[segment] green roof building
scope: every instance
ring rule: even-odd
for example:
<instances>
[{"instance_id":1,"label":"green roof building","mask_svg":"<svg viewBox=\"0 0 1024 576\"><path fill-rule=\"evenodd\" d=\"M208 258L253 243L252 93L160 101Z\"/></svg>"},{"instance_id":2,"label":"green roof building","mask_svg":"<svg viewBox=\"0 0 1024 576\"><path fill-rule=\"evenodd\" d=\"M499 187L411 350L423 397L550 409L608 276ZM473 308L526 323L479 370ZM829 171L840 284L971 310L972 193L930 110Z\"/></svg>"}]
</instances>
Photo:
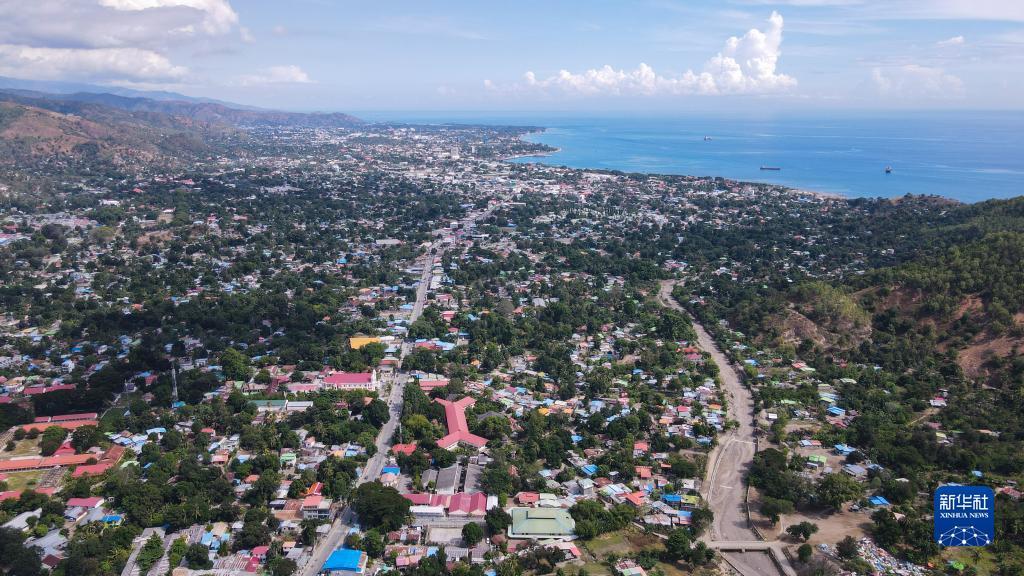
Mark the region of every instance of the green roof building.
<instances>
[{"instance_id":1,"label":"green roof building","mask_svg":"<svg viewBox=\"0 0 1024 576\"><path fill-rule=\"evenodd\" d=\"M508 529L508 538L546 540L555 539L566 540L574 537L575 522L567 510L559 508L513 508L509 511L513 522Z\"/></svg>"}]
</instances>

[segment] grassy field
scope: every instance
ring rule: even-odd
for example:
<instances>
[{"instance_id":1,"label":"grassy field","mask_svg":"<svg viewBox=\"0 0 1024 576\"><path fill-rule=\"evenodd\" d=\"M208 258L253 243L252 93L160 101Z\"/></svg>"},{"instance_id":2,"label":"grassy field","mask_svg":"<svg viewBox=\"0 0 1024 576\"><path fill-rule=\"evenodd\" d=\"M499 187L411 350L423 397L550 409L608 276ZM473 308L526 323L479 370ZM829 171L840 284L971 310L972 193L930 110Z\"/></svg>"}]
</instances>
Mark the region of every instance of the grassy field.
<instances>
[{"instance_id":1,"label":"grassy field","mask_svg":"<svg viewBox=\"0 0 1024 576\"><path fill-rule=\"evenodd\" d=\"M100 426L101 430L106 430L114 428L112 423L121 416L133 400L141 398L142 392L125 393L119 397L117 403L108 408L100 417Z\"/></svg>"},{"instance_id":2,"label":"grassy field","mask_svg":"<svg viewBox=\"0 0 1024 576\"><path fill-rule=\"evenodd\" d=\"M622 530L606 533L584 543L587 550L597 557L602 558L610 554L622 555L643 550L657 550L663 547L660 539L653 535L645 533L634 527L629 527Z\"/></svg>"},{"instance_id":3,"label":"grassy field","mask_svg":"<svg viewBox=\"0 0 1024 576\"><path fill-rule=\"evenodd\" d=\"M942 562L955 561L959 561L966 565L974 568L977 572L978 576L988 576L997 572L996 555L991 550L984 548L966 548L952 547L944 549L941 555Z\"/></svg>"},{"instance_id":4,"label":"grassy field","mask_svg":"<svg viewBox=\"0 0 1024 576\"><path fill-rule=\"evenodd\" d=\"M591 540L578 542L582 555L583 567L590 576L608 576L613 573L604 563L609 555L623 556L645 550L658 550L662 548L661 541L656 537L642 532L634 527L630 527L625 529L603 534ZM670 571L665 571L666 576L681 576L685 573L670 567ZM572 572L573 576L577 573L578 569Z\"/></svg>"},{"instance_id":5,"label":"grassy field","mask_svg":"<svg viewBox=\"0 0 1024 576\"><path fill-rule=\"evenodd\" d=\"M8 486L8 490L23 490L29 487L29 483L32 482L33 487L35 485L35 481L41 476L42 472L40 471L27 471L23 472L14 472L8 473L6 481Z\"/></svg>"},{"instance_id":6,"label":"grassy field","mask_svg":"<svg viewBox=\"0 0 1024 576\"><path fill-rule=\"evenodd\" d=\"M565 566L564 570L567 576L575 576L579 571L580 567L584 568L589 576L611 576L614 572L604 563L611 554L620 557L644 551L660 552L664 548L663 541L655 535L645 533L635 527L631 526L625 529L603 534L591 540L576 542L582 553L582 565ZM685 576L709 574L717 574L715 568L703 568L691 572L679 566L659 561L654 568L667 576Z\"/></svg>"},{"instance_id":7,"label":"grassy field","mask_svg":"<svg viewBox=\"0 0 1024 576\"><path fill-rule=\"evenodd\" d=\"M39 456L39 448L40 436L35 439L30 439L26 438L20 441L15 441L16 446L14 450L9 452L5 451L1 454L6 458L28 456Z\"/></svg>"}]
</instances>

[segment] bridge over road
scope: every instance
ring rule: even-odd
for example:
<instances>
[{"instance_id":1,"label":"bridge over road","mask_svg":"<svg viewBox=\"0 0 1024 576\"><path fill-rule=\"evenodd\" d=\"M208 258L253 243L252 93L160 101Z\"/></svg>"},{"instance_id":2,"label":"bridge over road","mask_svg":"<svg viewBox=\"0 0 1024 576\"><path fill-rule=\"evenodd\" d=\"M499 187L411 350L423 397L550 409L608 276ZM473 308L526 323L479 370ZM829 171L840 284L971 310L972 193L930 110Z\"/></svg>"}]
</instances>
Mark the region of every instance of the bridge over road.
<instances>
[{"instance_id":1,"label":"bridge over road","mask_svg":"<svg viewBox=\"0 0 1024 576\"><path fill-rule=\"evenodd\" d=\"M710 548L718 551L726 563L734 570L742 574L751 567L746 561L750 553L765 554L779 572L785 576L798 576L785 552L786 544L776 541L770 541L752 540L750 541L706 541L705 544Z\"/></svg>"},{"instance_id":2,"label":"bridge over road","mask_svg":"<svg viewBox=\"0 0 1024 576\"><path fill-rule=\"evenodd\" d=\"M777 547L776 543L765 541L710 541L705 543L708 548L724 552L742 552L761 551L766 552L771 549Z\"/></svg>"}]
</instances>

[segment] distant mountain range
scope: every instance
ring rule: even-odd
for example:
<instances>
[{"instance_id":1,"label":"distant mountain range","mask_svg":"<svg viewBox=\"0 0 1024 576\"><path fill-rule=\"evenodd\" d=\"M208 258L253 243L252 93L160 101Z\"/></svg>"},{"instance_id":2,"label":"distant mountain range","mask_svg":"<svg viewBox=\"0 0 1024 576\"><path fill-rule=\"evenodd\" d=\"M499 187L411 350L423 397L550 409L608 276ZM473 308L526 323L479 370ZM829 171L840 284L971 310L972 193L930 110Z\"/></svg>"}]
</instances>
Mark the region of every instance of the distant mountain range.
<instances>
[{"instance_id":1,"label":"distant mountain range","mask_svg":"<svg viewBox=\"0 0 1024 576\"><path fill-rule=\"evenodd\" d=\"M235 127L254 126L332 127L349 127L363 123L357 117L341 113L304 113L268 110L197 99L177 100L123 95L101 92L52 93L25 89L0 87L0 99L25 103L65 113L75 113L85 104L99 105L134 112L151 112L213 124L222 124ZM173 93L161 93L169 96Z\"/></svg>"},{"instance_id":2,"label":"distant mountain range","mask_svg":"<svg viewBox=\"0 0 1024 576\"><path fill-rule=\"evenodd\" d=\"M70 94L81 93L108 94L133 98L144 98L161 101L197 102L222 104L229 107L239 109L254 109L258 108L208 98L187 96L179 93L167 91L150 91L85 83L73 82L30 80L0 76L0 90L24 90L54 94Z\"/></svg>"},{"instance_id":3,"label":"distant mountain range","mask_svg":"<svg viewBox=\"0 0 1024 576\"><path fill-rule=\"evenodd\" d=\"M119 164L128 161L170 161L187 158L210 151L212 141L227 134L255 127L339 128L357 126L364 123L356 117L341 113L302 113L267 110L190 97L168 92L147 92L121 90L122 94L87 91L42 91L28 87L71 90L79 88L104 89L96 86L61 83L23 81L0 77L0 164L17 165L56 158L109 160Z\"/></svg>"}]
</instances>

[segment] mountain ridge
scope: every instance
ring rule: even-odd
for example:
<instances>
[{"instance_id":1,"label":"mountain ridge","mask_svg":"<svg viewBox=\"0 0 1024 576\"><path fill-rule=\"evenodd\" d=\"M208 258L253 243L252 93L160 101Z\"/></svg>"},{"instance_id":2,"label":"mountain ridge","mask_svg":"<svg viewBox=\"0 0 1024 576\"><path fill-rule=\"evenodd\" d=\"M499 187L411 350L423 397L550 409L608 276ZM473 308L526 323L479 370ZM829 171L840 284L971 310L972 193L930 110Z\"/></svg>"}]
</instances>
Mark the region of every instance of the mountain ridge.
<instances>
[{"instance_id":1,"label":"mountain ridge","mask_svg":"<svg viewBox=\"0 0 1024 576\"><path fill-rule=\"evenodd\" d=\"M234 107L218 102L210 102L175 100L160 100L136 96L124 96L107 93L81 92L66 94L58 94L20 89L0 89L0 100L14 100L38 107L66 112L75 110L76 106L91 104L133 112L143 112L163 114L213 124L224 124L234 126L267 126L322 127L326 128L349 127L362 124L362 120L344 113L306 113Z\"/></svg>"},{"instance_id":2,"label":"mountain ridge","mask_svg":"<svg viewBox=\"0 0 1024 576\"><path fill-rule=\"evenodd\" d=\"M19 167L56 160L85 160L109 162L120 165L127 163L152 163L173 164L207 154L230 136L243 138L247 129L263 127L331 128L348 128L364 124L359 118L343 113L314 114L232 107L218 102L167 100L103 93L81 92L59 94L16 88L0 88L0 165Z\"/></svg>"}]
</instances>

